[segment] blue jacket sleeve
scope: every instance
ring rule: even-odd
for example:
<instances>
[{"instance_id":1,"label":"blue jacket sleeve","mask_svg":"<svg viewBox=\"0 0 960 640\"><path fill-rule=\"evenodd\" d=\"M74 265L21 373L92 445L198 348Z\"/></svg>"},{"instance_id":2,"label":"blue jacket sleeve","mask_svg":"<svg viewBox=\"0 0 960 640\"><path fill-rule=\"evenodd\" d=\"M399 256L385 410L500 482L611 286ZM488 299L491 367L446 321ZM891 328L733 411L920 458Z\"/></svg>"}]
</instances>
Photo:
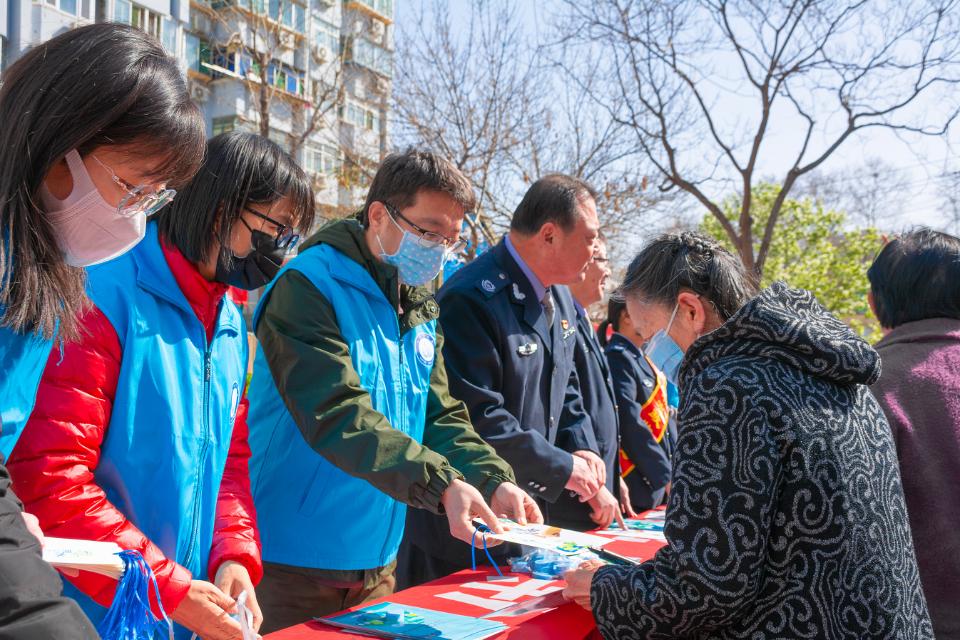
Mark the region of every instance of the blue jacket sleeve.
<instances>
[{"instance_id":1,"label":"blue jacket sleeve","mask_svg":"<svg viewBox=\"0 0 960 640\"><path fill-rule=\"evenodd\" d=\"M617 403L621 434L621 447L639 471L648 481L651 491L655 491L667 485L671 478L671 465L666 453L654 437L648 426L641 416L641 410L646 397L641 397L644 387L634 364L625 352L611 349L607 354Z\"/></svg>"},{"instance_id":2,"label":"blue jacket sleeve","mask_svg":"<svg viewBox=\"0 0 960 640\"><path fill-rule=\"evenodd\" d=\"M504 406L502 365L499 334L496 321L481 302L460 291L451 290L442 297L440 318L444 336L443 353L452 394L465 403L476 432L494 448L498 454L512 466L520 486L545 487L538 495L551 502L558 498L572 473L573 463L571 454L553 445L537 430L524 427Z\"/></svg>"}]
</instances>

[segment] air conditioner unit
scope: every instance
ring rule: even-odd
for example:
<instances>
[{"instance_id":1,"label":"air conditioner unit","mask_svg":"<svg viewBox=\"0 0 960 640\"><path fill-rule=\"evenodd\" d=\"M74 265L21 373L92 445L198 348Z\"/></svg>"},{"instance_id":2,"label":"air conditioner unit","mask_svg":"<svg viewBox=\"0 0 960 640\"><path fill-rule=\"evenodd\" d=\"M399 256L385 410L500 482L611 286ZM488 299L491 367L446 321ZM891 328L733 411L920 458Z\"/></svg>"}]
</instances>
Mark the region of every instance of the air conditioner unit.
<instances>
[{"instance_id":1,"label":"air conditioner unit","mask_svg":"<svg viewBox=\"0 0 960 640\"><path fill-rule=\"evenodd\" d=\"M384 77L376 76L371 83L373 92L379 95L386 95L389 90L389 83Z\"/></svg>"},{"instance_id":2,"label":"air conditioner unit","mask_svg":"<svg viewBox=\"0 0 960 640\"><path fill-rule=\"evenodd\" d=\"M281 32L279 39L279 43L280 47L288 49L294 48L296 41L294 34L287 32Z\"/></svg>"},{"instance_id":3,"label":"air conditioner unit","mask_svg":"<svg viewBox=\"0 0 960 640\"><path fill-rule=\"evenodd\" d=\"M314 59L319 63L325 63L331 61L331 51L326 46L320 45L312 45L311 50Z\"/></svg>"},{"instance_id":4,"label":"air conditioner unit","mask_svg":"<svg viewBox=\"0 0 960 640\"><path fill-rule=\"evenodd\" d=\"M189 90L191 99L199 103L203 103L209 100L210 96L210 89L196 82L191 82Z\"/></svg>"}]
</instances>

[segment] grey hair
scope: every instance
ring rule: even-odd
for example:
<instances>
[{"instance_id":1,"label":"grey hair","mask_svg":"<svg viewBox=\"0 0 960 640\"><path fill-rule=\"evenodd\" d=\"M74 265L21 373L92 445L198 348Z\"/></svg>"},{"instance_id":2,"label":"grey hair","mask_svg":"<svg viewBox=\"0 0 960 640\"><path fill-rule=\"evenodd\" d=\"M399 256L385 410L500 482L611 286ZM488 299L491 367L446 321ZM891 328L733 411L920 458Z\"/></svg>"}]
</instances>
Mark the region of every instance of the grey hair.
<instances>
[{"instance_id":1,"label":"grey hair","mask_svg":"<svg viewBox=\"0 0 960 640\"><path fill-rule=\"evenodd\" d=\"M646 301L674 305L681 290L689 290L710 302L724 322L758 292L740 260L712 239L696 232L687 231L679 234L664 234L649 242L631 262L616 296L621 299L636 296Z\"/></svg>"}]
</instances>

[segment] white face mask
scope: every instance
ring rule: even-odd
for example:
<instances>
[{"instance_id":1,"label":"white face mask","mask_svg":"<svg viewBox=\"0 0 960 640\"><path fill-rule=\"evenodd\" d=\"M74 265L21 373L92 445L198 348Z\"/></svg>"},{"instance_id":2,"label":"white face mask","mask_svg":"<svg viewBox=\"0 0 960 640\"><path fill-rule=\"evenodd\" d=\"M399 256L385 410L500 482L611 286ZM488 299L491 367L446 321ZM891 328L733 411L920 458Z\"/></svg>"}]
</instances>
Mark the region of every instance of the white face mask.
<instances>
[{"instance_id":1,"label":"white face mask","mask_svg":"<svg viewBox=\"0 0 960 640\"><path fill-rule=\"evenodd\" d=\"M142 211L123 216L117 206L110 205L105 201L92 181L78 152L72 149L65 157L72 177L73 190L66 200L59 200L50 193L43 184L40 189L40 196L48 218L53 227L67 264L76 267L85 267L105 262L126 252L135 246L145 235L147 216Z\"/></svg>"}]
</instances>

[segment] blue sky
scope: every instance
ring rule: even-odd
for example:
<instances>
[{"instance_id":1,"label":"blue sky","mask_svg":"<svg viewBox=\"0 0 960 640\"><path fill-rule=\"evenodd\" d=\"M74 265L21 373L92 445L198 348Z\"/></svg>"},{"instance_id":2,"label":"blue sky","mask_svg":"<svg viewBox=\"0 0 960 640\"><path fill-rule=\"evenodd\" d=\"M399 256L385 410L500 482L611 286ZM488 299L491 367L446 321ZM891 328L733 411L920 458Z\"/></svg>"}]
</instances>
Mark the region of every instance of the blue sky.
<instances>
[{"instance_id":1,"label":"blue sky","mask_svg":"<svg viewBox=\"0 0 960 640\"><path fill-rule=\"evenodd\" d=\"M822 165L821 170L828 173L862 165L871 157L880 158L896 167L903 173L905 183L896 214L884 224L893 230L920 224L942 229L947 222L942 212L941 188L945 181L941 175L947 170L960 170L960 126L955 126L948 136L941 138L915 136L903 137L881 128L869 129L859 132L849 139ZM758 172L759 176L782 176L786 169L789 154L777 152L799 145L799 119L784 118L776 121L768 139L768 152L762 156ZM532 39L539 40L548 32L551 8L557 6L556 0L520 0L518 6L519 16ZM419 0L402 0L396 4L397 30L402 31L415 12L409 9L419 5ZM469 14L470 0L447 0L454 22L464 21ZM731 118L736 118L739 106L735 97L719 104L720 110ZM936 103L919 104L922 109L936 110Z\"/></svg>"}]
</instances>

